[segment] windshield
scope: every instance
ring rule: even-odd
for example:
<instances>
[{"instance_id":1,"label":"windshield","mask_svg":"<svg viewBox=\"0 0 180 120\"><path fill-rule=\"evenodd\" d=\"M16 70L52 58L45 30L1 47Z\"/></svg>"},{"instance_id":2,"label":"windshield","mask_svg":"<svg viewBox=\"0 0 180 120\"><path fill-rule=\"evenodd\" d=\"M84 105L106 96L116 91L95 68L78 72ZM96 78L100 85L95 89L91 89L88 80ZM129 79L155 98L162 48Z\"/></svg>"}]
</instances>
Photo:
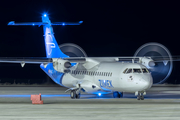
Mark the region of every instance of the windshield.
<instances>
[{"instance_id":1,"label":"windshield","mask_svg":"<svg viewBox=\"0 0 180 120\"><path fill-rule=\"evenodd\" d=\"M130 73L132 73L132 69L128 69L127 74Z\"/></svg>"},{"instance_id":2,"label":"windshield","mask_svg":"<svg viewBox=\"0 0 180 120\"><path fill-rule=\"evenodd\" d=\"M133 69L133 73L142 73L141 70L142 69Z\"/></svg>"},{"instance_id":3,"label":"windshield","mask_svg":"<svg viewBox=\"0 0 180 120\"><path fill-rule=\"evenodd\" d=\"M146 68L142 68L143 73L149 73L149 72Z\"/></svg>"},{"instance_id":4,"label":"windshield","mask_svg":"<svg viewBox=\"0 0 180 120\"><path fill-rule=\"evenodd\" d=\"M128 69L129 68L126 68L123 73L126 73Z\"/></svg>"},{"instance_id":5,"label":"windshield","mask_svg":"<svg viewBox=\"0 0 180 120\"><path fill-rule=\"evenodd\" d=\"M143 69L139 68L132 68L134 69L128 68L130 69L126 68L123 72L124 74L135 73L149 73L149 71L145 68L141 68Z\"/></svg>"}]
</instances>

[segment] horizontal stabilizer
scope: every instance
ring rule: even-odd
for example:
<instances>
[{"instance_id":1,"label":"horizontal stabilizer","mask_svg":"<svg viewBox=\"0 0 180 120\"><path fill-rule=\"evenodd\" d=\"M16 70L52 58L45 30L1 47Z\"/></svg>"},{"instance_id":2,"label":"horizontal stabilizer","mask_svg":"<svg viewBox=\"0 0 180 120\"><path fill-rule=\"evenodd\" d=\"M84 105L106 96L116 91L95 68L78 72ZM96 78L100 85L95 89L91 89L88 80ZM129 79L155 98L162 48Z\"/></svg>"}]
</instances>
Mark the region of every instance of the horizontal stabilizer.
<instances>
[{"instance_id":1,"label":"horizontal stabilizer","mask_svg":"<svg viewBox=\"0 0 180 120\"><path fill-rule=\"evenodd\" d=\"M19 26L23 25L21 26L25 25L23 26L30 25L32 26L39 25L37 26L46 25L50 24L46 22L26 22L20 23L16 23L13 21L12 21L7 24L9 25ZM50 23L51 26L52 25L63 25L61 26L68 25L81 25L79 24L83 23L83 21L78 21L80 22L58 22Z\"/></svg>"},{"instance_id":2,"label":"horizontal stabilizer","mask_svg":"<svg viewBox=\"0 0 180 120\"><path fill-rule=\"evenodd\" d=\"M53 25L64 25L62 26L67 25L79 25L83 23L83 21L78 21L80 22L55 22L50 24Z\"/></svg>"},{"instance_id":3,"label":"horizontal stabilizer","mask_svg":"<svg viewBox=\"0 0 180 120\"><path fill-rule=\"evenodd\" d=\"M47 25L49 23L37 22L28 22L20 23L16 23L13 21L12 21L7 24L9 25L17 25L15 26L22 25L30 25L35 26L36 25L40 26L43 25Z\"/></svg>"}]
</instances>

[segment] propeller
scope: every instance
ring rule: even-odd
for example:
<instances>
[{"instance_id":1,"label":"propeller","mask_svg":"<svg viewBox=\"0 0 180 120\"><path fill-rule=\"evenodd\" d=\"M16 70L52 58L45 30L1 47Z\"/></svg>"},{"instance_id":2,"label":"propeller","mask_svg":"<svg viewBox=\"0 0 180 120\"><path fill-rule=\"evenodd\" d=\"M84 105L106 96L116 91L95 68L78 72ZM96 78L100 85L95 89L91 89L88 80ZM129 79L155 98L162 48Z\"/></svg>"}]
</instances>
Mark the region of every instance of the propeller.
<instances>
[{"instance_id":1,"label":"propeller","mask_svg":"<svg viewBox=\"0 0 180 120\"><path fill-rule=\"evenodd\" d=\"M143 45L135 52L134 57L151 57L154 61L157 58L163 60L160 62L155 62L155 66L149 68L149 72L150 71L153 78L153 84L157 84L164 83L170 75L172 71L173 67L172 57L171 54L167 48L163 45L159 43L151 42L153 43L147 43ZM167 59L170 61L165 61Z\"/></svg>"},{"instance_id":2,"label":"propeller","mask_svg":"<svg viewBox=\"0 0 180 120\"><path fill-rule=\"evenodd\" d=\"M65 43L60 45L59 46L59 47L63 53L69 56L70 57L87 57L87 55L81 47L75 44L71 43Z\"/></svg>"}]
</instances>

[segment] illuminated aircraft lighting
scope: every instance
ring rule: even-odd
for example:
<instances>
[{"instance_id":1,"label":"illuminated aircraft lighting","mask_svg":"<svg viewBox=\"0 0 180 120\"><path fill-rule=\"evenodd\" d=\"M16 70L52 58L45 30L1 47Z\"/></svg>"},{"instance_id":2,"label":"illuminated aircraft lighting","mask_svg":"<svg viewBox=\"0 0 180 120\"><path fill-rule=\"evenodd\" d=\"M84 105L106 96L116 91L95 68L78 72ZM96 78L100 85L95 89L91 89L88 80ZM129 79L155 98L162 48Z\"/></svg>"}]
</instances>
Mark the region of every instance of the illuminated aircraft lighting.
<instances>
[{"instance_id":1,"label":"illuminated aircraft lighting","mask_svg":"<svg viewBox=\"0 0 180 120\"><path fill-rule=\"evenodd\" d=\"M83 23L83 21L79 21L79 23Z\"/></svg>"}]
</instances>

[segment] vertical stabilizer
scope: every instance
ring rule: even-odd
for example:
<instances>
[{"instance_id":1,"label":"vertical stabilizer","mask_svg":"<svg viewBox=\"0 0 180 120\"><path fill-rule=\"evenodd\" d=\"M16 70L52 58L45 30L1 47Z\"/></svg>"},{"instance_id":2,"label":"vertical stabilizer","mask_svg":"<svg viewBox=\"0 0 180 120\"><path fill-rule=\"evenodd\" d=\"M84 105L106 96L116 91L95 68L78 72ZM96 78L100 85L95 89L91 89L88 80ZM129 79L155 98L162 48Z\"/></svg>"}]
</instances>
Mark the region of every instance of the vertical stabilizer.
<instances>
[{"instance_id":1,"label":"vertical stabilizer","mask_svg":"<svg viewBox=\"0 0 180 120\"><path fill-rule=\"evenodd\" d=\"M44 37L46 52L46 57L49 58L58 58L69 57L63 53L60 49L58 45L54 36L53 29L51 23L51 21L50 21L48 16L47 15L43 15L42 18L42 22L44 23L48 23L44 25L43 26L44 33Z\"/></svg>"}]
</instances>

